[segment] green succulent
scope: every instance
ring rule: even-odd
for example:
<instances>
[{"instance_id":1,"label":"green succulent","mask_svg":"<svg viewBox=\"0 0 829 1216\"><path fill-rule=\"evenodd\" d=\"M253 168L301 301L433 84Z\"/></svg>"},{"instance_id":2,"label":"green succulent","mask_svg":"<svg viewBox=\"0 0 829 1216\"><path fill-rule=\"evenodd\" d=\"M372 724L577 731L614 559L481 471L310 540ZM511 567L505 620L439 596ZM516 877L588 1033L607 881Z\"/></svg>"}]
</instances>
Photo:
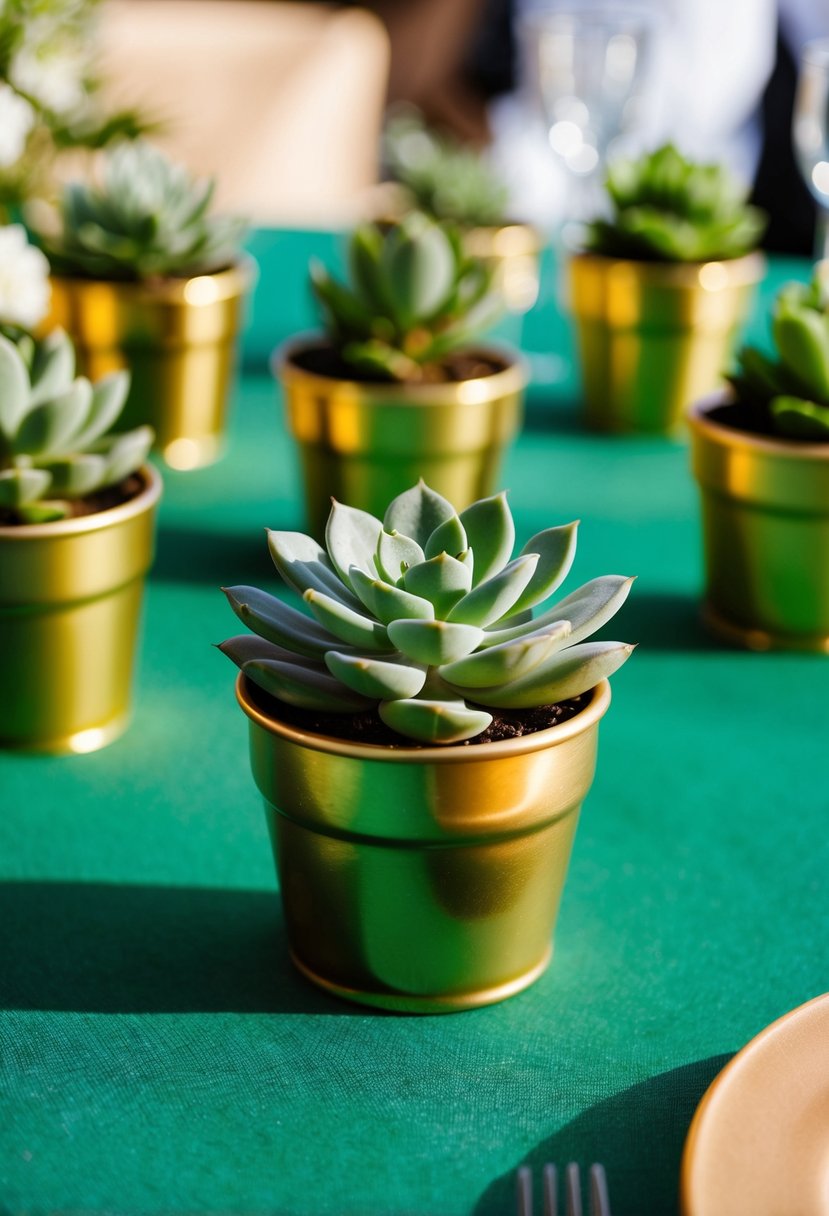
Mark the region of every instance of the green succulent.
<instances>
[{"instance_id":1,"label":"green succulent","mask_svg":"<svg viewBox=\"0 0 829 1216\"><path fill-rule=\"evenodd\" d=\"M464 254L457 232L414 211L395 224L367 224L356 229L350 241L348 253L350 280L348 287L339 283L318 263L311 264L311 284L323 312L329 339L344 361L359 371L407 382L442 378L437 370L443 357L470 342L491 323L501 306L491 287L491 274L482 261Z\"/></svg>"},{"instance_id":2,"label":"green succulent","mask_svg":"<svg viewBox=\"0 0 829 1216\"><path fill-rule=\"evenodd\" d=\"M107 433L122 410L130 381L127 372L118 371L92 385L87 378L74 376L75 358L73 347L67 335L58 329L38 344L24 334L16 342L0 334L0 508L22 523L62 519L69 511L68 500L86 497L124 480L145 461L154 436L148 426L114 436Z\"/></svg>"},{"instance_id":3,"label":"green succulent","mask_svg":"<svg viewBox=\"0 0 829 1216\"><path fill-rule=\"evenodd\" d=\"M224 589L232 609L254 633L233 637L219 646L255 684L286 703L316 711L351 712L373 709L391 730L422 743L448 744L475 737L491 723L489 708L515 710L556 703L587 691L624 662L634 647L620 642L584 641L614 614L627 597L632 580L618 575L596 578L533 617L532 610L554 592L570 570L576 547L576 523L539 531L512 560L515 527L504 494L482 499L458 514L448 502L422 482L391 501L382 522L365 512L334 502L327 525L325 549L301 533L269 531L270 554L284 580L302 595L312 617L257 588L240 586Z\"/></svg>"},{"instance_id":4,"label":"green succulent","mask_svg":"<svg viewBox=\"0 0 829 1216\"><path fill-rule=\"evenodd\" d=\"M764 212L746 204L744 188L719 164L700 165L685 159L670 143L638 160L616 160L607 171L606 187L612 206L612 218L595 220L588 228L587 249L605 256L648 261L693 262L737 258L756 247L767 224Z\"/></svg>"},{"instance_id":5,"label":"green succulent","mask_svg":"<svg viewBox=\"0 0 829 1216\"><path fill-rule=\"evenodd\" d=\"M509 191L484 156L474 149L428 129L417 110L407 109L392 117L387 124L384 137L384 150L389 172L406 190L414 206L436 219L451 221L463 229L498 226L505 223Z\"/></svg>"},{"instance_id":6,"label":"green succulent","mask_svg":"<svg viewBox=\"0 0 829 1216\"><path fill-rule=\"evenodd\" d=\"M195 180L183 166L173 163L151 144L138 141L119 145L105 157L101 187L78 182L66 186L61 203L62 235L55 241L44 241L50 260L58 273L110 280L141 280L157 276L183 277L220 270L237 261L246 225L239 217L216 217L208 214L215 185L214 179Z\"/></svg>"},{"instance_id":7,"label":"green succulent","mask_svg":"<svg viewBox=\"0 0 829 1216\"><path fill-rule=\"evenodd\" d=\"M739 400L764 412L766 421L772 431L795 438L829 443L829 283L825 264L815 272L810 284L789 284L780 291L776 300L772 320L772 332L776 351L771 357L752 347L747 347L738 353L738 370L729 378L735 389Z\"/></svg>"}]
</instances>

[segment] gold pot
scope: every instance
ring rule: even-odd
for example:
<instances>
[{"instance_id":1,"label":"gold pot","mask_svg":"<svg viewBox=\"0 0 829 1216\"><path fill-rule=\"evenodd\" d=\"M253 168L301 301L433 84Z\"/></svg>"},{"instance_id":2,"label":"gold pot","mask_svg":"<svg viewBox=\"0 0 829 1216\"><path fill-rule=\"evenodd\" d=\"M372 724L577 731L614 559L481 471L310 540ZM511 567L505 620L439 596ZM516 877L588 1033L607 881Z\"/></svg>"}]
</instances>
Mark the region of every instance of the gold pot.
<instances>
[{"instance_id":1,"label":"gold pot","mask_svg":"<svg viewBox=\"0 0 829 1216\"><path fill-rule=\"evenodd\" d=\"M538 299L540 278L539 263L544 240L540 232L528 224L509 223L498 227L475 227L464 234L464 247L467 253L482 260L492 268L494 285L501 295L508 313L523 314L530 310Z\"/></svg>"},{"instance_id":2,"label":"gold pot","mask_svg":"<svg viewBox=\"0 0 829 1216\"><path fill-rule=\"evenodd\" d=\"M569 261L569 292L576 325L587 425L598 431L669 433L680 427L689 404L720 386L734 338L747 312L755 284L764 277L765 263L761 254L753 253L741 258L701 264L636 262L585 254L576 255Z\"/></svg>"},{"instance_id":3,"label":"gold pot","mask_svg":"<svg viewBox=\"0 0 829 1216\"><path fill-rule=\"evenodd\" d=\"M275 370L282 384L287 423L300 448L307 515L312 533L322 537L332 497L381 517L389 501L422 478L459 510L496 489L502 454L520 426L527 374L523 362L493 349L481 349L481 355L499 360L501 369L490 375L453 383L412 385L342 380L309 371L298 364L296 357L325 344L324 339L292 343L276 353Z\"/></svg>"},{"instance_id":4,"label":"gold pot","mask_svg":"<svg viewBox=\"0 0 829 1216\"><path fill-rule=\"evenodd\" d=\"M706 577L704 616L711 628L728 640L758 651L779 648L829 652L829 445L754 435L721 424L710 412L730 399L723 393L702 400L689 411L693 470L701 491Z\"/></svg>"},{"instance_id":5,"label":"gold pot","mask_svg":"<svg viewBox=\"0 0 829 1216\"><path fill-rule=\"evenodd\" d=\"M346 999L397 1011L448 1012L497 1002L525 988L542 974L551 959L551 941L580 807L593 779L599 722L611 699L607 681L597 686L583 712L564 724L519 739L464 747L381 747L305 733L271 716L266 695L240 675L236 695L249 720L252 771L265 802L293 961L311 981Z\"/></svg>"},{"instance_id":6,"label":"gold pot","mask_svg":"<svg viewBox=\"0 0 829 1216\"><path fill-rule=\"evenodd\" d=\"M242 323L243 298L254 280L254 264L247 259L224 271L181 279L160 279L155 282L124 282L55 277L52 281L52 304L45 331L61 326L75 342L80 370L94 381L117 368L129 367L132 374L130 393L117 427L124 431L145 423L155 428L157 449L170 468L190 469L211 463L221 455L224 441L225 418L233 371L237 335Z\"/></svg>"},{"instance_id":7,"label":"gold pot","mask_svg":"<svg viewBox=\"0 0 829 1216\"><path fill-rule=\"evenodd\" d=\"M151 466L141 469L144 487L136 497L115 507L81 518L18 526L0 526L0 706L0 746L46 752L90 752L117 738L128 724L131 681L144 578L152 560L155 507L161 491L161 478Z\"/></svg>"}]
</instances>

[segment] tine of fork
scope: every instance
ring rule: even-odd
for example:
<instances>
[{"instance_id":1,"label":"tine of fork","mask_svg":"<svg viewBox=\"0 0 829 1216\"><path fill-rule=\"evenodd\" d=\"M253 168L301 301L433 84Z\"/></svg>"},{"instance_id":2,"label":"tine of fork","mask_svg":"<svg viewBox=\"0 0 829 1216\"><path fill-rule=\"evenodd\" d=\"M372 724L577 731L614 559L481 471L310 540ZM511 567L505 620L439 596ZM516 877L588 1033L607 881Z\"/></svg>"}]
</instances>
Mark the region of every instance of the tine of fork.
<instances>
[{"instance_id":1,"label":"tine of fork","mask_svg":"<svg viewBox=\"0 0 829 1216\"><path fill-rule=\"evenodd\" d=\"M516 1210L517 1216L532 1216L532 1173L530 1167L524 1166L518 1169L516 1177Z\"/></svg>"},{"instance_id":2,"label":"tine of fork","mask_svg":"<svg viewBox=\"0 0 829 1216\"><path fill-rule=\"evenodd\" d=\"M569 1163L566 1170L566 1195L567 1201L566 1216L583 1216L579 1168L578 1163Z\"/></svg>"},{"instance_id":3,"label":"tine of fork","mask_svg":"<svg viewBox=\"0 0 829 1216\"><path fill-rule=\"evenodd\" d=\"M543 1216L557 1216L558 1211L557 1196L557 1170L555 1165L551 1163L546 1163L543 1168L542 1182L543 1186Z\"/></svg>"},{"instance_id":4,"label":"tine of fork","mask_svg":"<svg viewBox=\"0 0 829 1216\"><path fill-rule=\"evenodd\" d=\"M611 1216L610 1205L605 1171L603 1166L599 1164L592 1164L590 1172L591 1216Z\"/></svg>"}]
</instances>

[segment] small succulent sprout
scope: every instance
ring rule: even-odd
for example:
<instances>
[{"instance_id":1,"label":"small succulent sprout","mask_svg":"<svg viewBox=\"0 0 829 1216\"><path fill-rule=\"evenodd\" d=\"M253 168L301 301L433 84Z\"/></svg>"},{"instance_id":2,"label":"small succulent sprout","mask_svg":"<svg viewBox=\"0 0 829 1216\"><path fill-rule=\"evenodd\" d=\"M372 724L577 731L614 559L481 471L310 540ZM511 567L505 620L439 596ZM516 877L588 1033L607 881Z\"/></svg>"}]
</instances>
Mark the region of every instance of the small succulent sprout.
<instances>
[{"instance_id":1,"label":"small succulent sprout","mask_svg":"<svg viewBox=\"0 0 829 1216\"><path fill-rule=\"evenodd\" d=\"M110 280L144 280L158 276L184 277L223 270L238 260L247 223L240 218L209 215L215 184L214 179L194 179L184 167L170 161L150 143L139 141L120 144L105 157L100 186L76 182L66 186L61 203L61 234L56 240L43 239L54 269L60 274Z\"/></svg>"},{"instance_id":2,"label":"small succulent sprout","mask_svg":"<svg viewBox=\"0 0 829 1216\"><path fill-rule=\"evenodd\" d=\"M829 270L824 262L816 269L810 284L789 284L780 291L776 300L772 320L775 354L767 355L752 346L739 351L737 370L729 378L740 401L761 410L770 429L779 434L810 441L829 442Z\"/></svg>"},{"instance_id":3,"label":"small succulent sprout","mask_svg":"<svg viewBox=\"0 0 829 1216\"><path fill-rule=\"evenodd\" d=\"M684 158L670 143L637 160L618 160L610 165L605 183L612 210L611 219L597 219L588 227L587 250L605 256L637 260L677 262L700 262L740 257L756 247L767 224L764 212L746 203L746 191L721 164L696 164Z\"/></svg>"},{"instance_id":4,"label":"small succulent sprout","mask_svg":"<svg viewBox=\"0 0 829 1216\"><path fill-rule=\"evenodd\" d=\"M0 508L18 522L41 522L62 518L69 512L68 500L83 498L123 481L145 461L154 436L147 426L119 434L108 434L122 410L130 381L127 372L115 372L92 385L88 379L75 376L75 355L70 339L58 329L39 343L25 335L14 342L0 335Z\"/></svg>"},{"instance_id":5,"label":"small succulent sprout","mask_svg":"<svg viewBox=\"0 0 829 1216\"><path fill-rule=\"evenodd\" d=\"M464 254L457 232L415 211L392 225L366 224L355 230L349 245L350 285L339 284L318 262L311 265L311 284L323 314L330 341L344 361L358 370L388 379L407 382L440 378L436 371L443 357L469 343L492 322L502 307L491 287L491 273L482 261Z\"/></svg>"},{"instance_id":6,"label":"small succulent sprout","mask_svg":"<svg viewBox=\"0 0 829 1216\"><path fill-rule=\"evenodd\" d=\"M441 135L427 127L418 111L410 106L391 115L384 134L384 153L390 175L403 186L415 207L437 220L455 223L462 229L498 226L505 224L508 199L507 187L482 153L447 136Z\"/></svg>"},{"instance_id":7,"label":"small succulent sprout","mask_svg":"<svg viewBox=\"0 0 829 1216\"><path fill-rule=\"evenodd\" d=\"M583 694L625 662L634 647L615 641L587 641L624 603L633 579L612 575L595 579L534 615L534 610L553 595L569 572L576 549L577 523L541 530L512 558L516 528L504 494L482 499L460 513L422 482L391 501L382 521L365 512L334 502L328 521L325 548L301 533L272 531L267 535L270 553L282 578L303 597L309 615L258 589L242 585L224 591L236 615L253 632L230 638L219 647L251 680L275 698L305 709L326 712L376 711L383 723L402 736L425 744L450 744L477 736L492 723L491 709L520 710L556 703Z\"/></svg>"}]
</instances>

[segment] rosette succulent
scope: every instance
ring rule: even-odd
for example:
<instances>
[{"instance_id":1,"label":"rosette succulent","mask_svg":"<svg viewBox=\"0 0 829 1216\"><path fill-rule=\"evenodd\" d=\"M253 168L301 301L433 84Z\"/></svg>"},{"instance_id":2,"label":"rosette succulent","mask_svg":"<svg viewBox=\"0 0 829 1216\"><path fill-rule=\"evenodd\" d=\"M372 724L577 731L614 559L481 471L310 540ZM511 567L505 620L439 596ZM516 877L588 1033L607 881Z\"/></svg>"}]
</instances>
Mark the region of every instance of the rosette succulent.
<instances>
[{"instance_id":1,"label":"rosette succulent","mask_svg":"<svg viewBox=\"0 0 829 1216\"><path fill-rule=\"evenodd\" d=\"M403 737L423 743L449 744L478 736L492 722L491 709L517 710L555 703L582 694L619 667L634 648L621 642L587 640L625 601L632 580L619 575L596 578L534 616L532 611L553 593L568 574L576 548L576 523L540 531L512 558L515 528L504 494L482 499L458 514L448 502L422 482L391 501L382 522L368 513L334 502L327 526L325 548L300 533L269 531L269 549L280 575L302 596L311 616L258 589L242 585L224 590L235 613L254 632L230 638L219 646L255 684L280 700L306 709L350 713L374 709L385 724Z\"/></svg>"},{"instance_id":2,"label":"rosette succulent","mask_svg":"<svg viewBox=\"0 0 829 1216\"><path fill-rule=\"evenodd\" d=\"M491 274L482 261L464 254L457 232L414 211L395 224L364 224L353 233L348 249L350 276L349 286L340 285L320 264L311 264L311 285L322 309L330 341L344 361L359 370L400 382L440 379L439 362L451 352L467 344L489 324L501 308L491 287Z\"/></svg>"},{"instance_id":3,"label":"rosette succulent","mask_svg":"<svg viewBox=\"0 0 829 1216\"><path fill-rule=\"evenodd\" d=\"M738 355L738 369L730 378L740 401L762 411L770 429L780 434L807 440L829 442L829 282L825 265L816 272L810 284L790 284L783 288L776 299L772 322L772 330L776 351L774 355L768 356L753 347L744 348Z\"/></svg>"},{"instance_id":4,"label":"rosette succulent","mask_svg":"<svg viewBox=\"0 0 829 1216\"><path fill-rule=\"evenodd\" d=\"M414 206L438 220L449 220L463 229L504 225L508 200L508 190L484 155L472 148L428 129L417 110L407 109L393 116L387 124L384 141L385 156L391 176L404 187Z\"/></svg>"},{"instance_id":5,"label":"rosette succulent","mask_svg":"<svg viewBox=\"0 0 829 1216\"><path fill-rule=\"evenodd\" d=\"M653 261L699 262L740 257L756 247L767 223L763 212L745 203L745 191L723 165L700 165L687 160L670 143L638 160L616 160L607 171L606 187L612 207L611 219L598 219L589 226L586 247L588 251L611 257Z\"/></svg>"},{"instance_id":6,"label":"rosette succulent","mask_svg":"<svg viewBox=\"0 0 829 1216\"><path fill-rule=\"evenodd\" d=\"M67 335L58 329L38 344L25 334L14 341L0 335L0 510L22 523L59 519L69 513L69 500L86 497L124 480L145 461L154 435L148 426L117 435L107 434L123 407L129 383L127 372L115 372L93 385L84 377L74 378L75 352Z\"/></svg>"},{"instance_id":7,"label":"rosette succulent","mask_svg":"<svg viewBox=\"0 0 829 1216\"><path fill-rule=\"evenodd\" d=\"M118 145L105 159L100 187L78 182L67 185L61 203L62 232L56 240L44 242L57 273L109 280L142 280L159 276L185 277L224 269L238 260L246 225L239 217L221 217L208 214L216 182L212 179L195 180L183 166L173 163L151 144L140 141Z\"/></svg>"}]
</instances>

